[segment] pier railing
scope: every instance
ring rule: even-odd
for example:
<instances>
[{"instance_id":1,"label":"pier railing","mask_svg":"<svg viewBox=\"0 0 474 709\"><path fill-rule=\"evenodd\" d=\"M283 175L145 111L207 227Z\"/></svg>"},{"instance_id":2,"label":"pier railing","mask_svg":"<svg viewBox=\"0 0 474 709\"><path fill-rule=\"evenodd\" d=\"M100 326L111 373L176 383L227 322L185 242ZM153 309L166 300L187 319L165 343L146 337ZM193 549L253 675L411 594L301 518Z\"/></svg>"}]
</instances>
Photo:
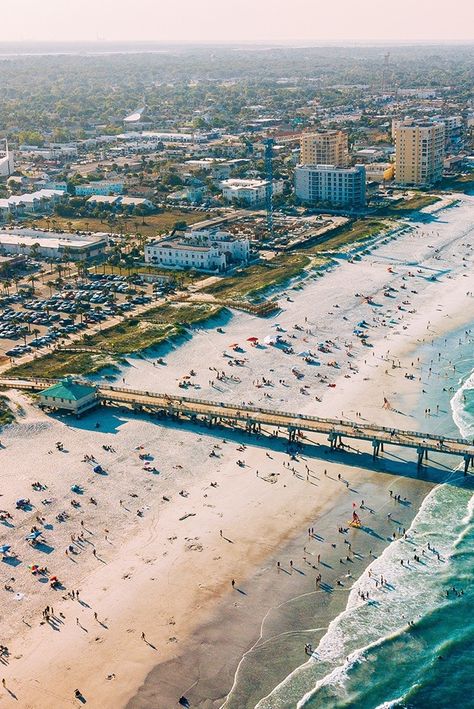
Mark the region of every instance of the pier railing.
<instances>
[{"instance_id":1,"label":"pier railing","mask_svg":"<svg viewBox=\"0 0 474 709\"><path fill-rule=\"evenodd\" d=\"M185 416L195 419L202 418L209 424L236 422L243 423L248 431L261 430L262 425L287 430L290 441L295 441L304 431L328 436L331 448L344 447L343 438L371 441L374 459L380 454L386 444L415 448L418 455L418 466L427 458L428 451L463 456L465 473L470 465L474 465L474 444L462 438L452 438L439 435L341 419L327 418L261 407L243 403L239 405L198 398L99 384L82 380L81 381L95 387L98 403L115 405L119 404L178 417ZM41 379L15 379L0 378L0 386L41 391L61 380Z\"/></svg>"}]
</instances>

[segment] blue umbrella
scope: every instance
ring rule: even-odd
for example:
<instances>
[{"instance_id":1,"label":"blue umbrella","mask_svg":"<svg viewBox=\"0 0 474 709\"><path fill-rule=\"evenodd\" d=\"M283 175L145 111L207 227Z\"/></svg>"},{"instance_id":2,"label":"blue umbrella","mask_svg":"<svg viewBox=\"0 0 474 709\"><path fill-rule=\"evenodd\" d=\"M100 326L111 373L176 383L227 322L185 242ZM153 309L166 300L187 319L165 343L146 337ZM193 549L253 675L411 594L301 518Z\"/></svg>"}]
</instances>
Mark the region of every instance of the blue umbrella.
<instances>
[{"instance_id":1,"label":"blue umbrella","mask_svg":"<svg viewBox=\"0 0 474 709\"><path fill-rule=\"evenodd\" d=\"M0 546L0 554L5 554L11 549L11 545L4 545Z\"/></svg>"}]
</instances>

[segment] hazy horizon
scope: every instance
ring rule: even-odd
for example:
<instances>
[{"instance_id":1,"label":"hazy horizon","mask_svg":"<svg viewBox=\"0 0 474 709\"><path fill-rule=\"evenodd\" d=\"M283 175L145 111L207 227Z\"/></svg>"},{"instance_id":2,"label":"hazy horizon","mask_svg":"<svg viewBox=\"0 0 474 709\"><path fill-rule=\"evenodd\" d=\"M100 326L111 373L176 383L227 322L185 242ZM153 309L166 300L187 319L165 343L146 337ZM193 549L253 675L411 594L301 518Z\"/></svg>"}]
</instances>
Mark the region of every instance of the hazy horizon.
<instances>
[{"instance_id":1,"label":"hazy horizon","mask_svg":"<svg viewBox=\"0 0 474 709\"><path fill-rule=\"evenodd\" d=\"M179 7L154 0L135 0L133 7L123 0L82 0L66 7L63 0L18 0L17 4L2 7L0 42L82 42L95 41L120 42L219 43L351 43L471 43L474 39L474 4L469 0L453 0L446 13L446 5L439 0L425 1L399 0L390 13L376 0L341 0L336 4L317 4L307 0L293 0L291 6L281 0L229 0L225 5L219 0L181 0Z\"/></svg>"}]
</instances>

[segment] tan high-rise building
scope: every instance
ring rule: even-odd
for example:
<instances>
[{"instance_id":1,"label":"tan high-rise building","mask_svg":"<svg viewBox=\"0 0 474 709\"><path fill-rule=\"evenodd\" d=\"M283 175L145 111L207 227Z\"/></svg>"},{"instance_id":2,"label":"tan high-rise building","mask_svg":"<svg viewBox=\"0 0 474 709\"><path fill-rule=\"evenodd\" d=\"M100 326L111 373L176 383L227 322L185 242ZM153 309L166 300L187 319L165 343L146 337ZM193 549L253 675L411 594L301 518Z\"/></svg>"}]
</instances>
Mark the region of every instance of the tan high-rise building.
<instances>
[{"instance_id":1,"label":"tan high-rise building","mask_svg":"<svg viewBox=\"0 0 474 709\"><path fill-rule=\"evenodd\" d=\"M339 130L331 130L322 132L306 133L301 134L301 159L300 161L302 165L318 165L327 164L339 167L347 167L349 164L348 139L347 133Z\"/></svg>"},{"instance_id":2,"label":"tan high-rise building","mask_svg":"<svg viewBox=\"0 0 474 709\"><path fill-rule=\"evenodd\" d=\"M443 170L443 161L445 153L445 127L443 123L437 123L426 121L402 121L394 126L394 135L396 148L395 167L395 179L397 183L408 185L427 185L434 184L442 178Z\"/></svg>"}]
</instances>

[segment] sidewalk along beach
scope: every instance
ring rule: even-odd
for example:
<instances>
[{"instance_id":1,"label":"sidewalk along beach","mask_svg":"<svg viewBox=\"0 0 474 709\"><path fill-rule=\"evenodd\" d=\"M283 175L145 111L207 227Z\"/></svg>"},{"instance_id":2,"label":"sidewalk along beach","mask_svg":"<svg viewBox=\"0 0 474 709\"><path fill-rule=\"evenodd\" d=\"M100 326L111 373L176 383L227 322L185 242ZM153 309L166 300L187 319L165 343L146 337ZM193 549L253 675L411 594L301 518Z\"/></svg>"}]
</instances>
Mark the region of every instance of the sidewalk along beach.
<instances>
[{"instance_id":1,"label":"sidewalk along beach","mask_svg":"<svg viewBox=\"0 0 474 709\"><path fill-rule=\"evenodd\" d=\"M316 648L348 604L363 602L358 592L373 594L372 587L359 587L371 567L404 540L426 494L450 475L450 490L467 490L463 476L452 472L452 461L435 455L427 468L417 472L414 454L394 447L373 464L370 446L358 445L331 453L324 438L305 439L289 450L284 431L249 435L242 430L168 421L113 408L94 411L78 421L62 416L44 416L26 395L12 391L18 421L1 432L2 504L1 544L9 547L3 559L1 622L5 686L26 707L78 704L73 693L78 688L90 707L173 707L183 697L194 707L296 706L298 701L321 701L308 696L320 680L300 669L296 689L286 677L306 661L305 644ZM434 373L443 364L451 377L445 354L434 367L423 350L455 333L466 343L474 317L472 228L473 198L461 197L458 205L412 222L405 233L375 247L359 261L342 260L321 277L310 277L280 297L282 312L264 320L240 313L222 321L218 329L196 328L188 339L129 359L116 378L117 385L312 414L424 431L440 421L447 397ZM360 530L349 525L355 511L361 520ZM320 667L323 678L335 669L329 664Z\"/></svg>"}]
</instances>

